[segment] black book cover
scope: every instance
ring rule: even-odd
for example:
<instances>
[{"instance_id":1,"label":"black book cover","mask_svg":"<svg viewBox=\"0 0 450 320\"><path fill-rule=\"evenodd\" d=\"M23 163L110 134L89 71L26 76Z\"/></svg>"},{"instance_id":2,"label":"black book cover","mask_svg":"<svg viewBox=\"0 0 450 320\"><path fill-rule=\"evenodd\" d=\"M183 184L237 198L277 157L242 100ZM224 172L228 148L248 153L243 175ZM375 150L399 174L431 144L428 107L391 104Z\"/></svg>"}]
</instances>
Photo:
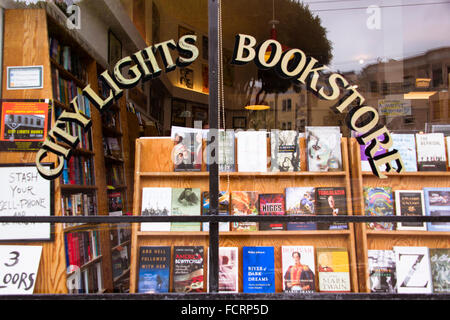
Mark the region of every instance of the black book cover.
<instances>
[{"instance_id":1,"label":"black book cover","mask_svg":"<svg viewBox=\"0 0 450 320\"><path fill-rule=\"evenodd\" d=\"M334 216L347 215L346 191L344 187L317 187L316 190L316 215L327 215ZM333 222L317 222L317 230L344 230L348 228L347 223Z\"/></svg>"},{"instance_id":2,"label":"black book cover","mask_svg":"<svg viewBox=\"0 0 450 320\"><path fill-rule=\"evenodd\" d=\"M284 195L280 193L275 194L259 194L259 215L285 215L285 202ZM259 222L259 230L286 230L285 223L281 222L272 222Z\"/></svg>"}]
</instances>

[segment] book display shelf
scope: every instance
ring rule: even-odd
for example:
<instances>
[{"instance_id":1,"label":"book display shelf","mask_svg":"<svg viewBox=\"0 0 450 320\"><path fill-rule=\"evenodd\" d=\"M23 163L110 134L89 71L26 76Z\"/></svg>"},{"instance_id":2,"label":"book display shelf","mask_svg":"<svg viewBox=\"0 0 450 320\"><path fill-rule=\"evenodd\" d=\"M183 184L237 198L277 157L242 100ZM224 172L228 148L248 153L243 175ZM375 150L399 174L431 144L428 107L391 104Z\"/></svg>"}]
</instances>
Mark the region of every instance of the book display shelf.
<instances>
[{"instance_id":1,"label":"book display shelf","mask_svg":"<svg viewBox=\"0 0 450 320\"><path fill-rule=\"evenodd\" d=\"M393 250L393 246L403 246L437 248L450 248L450 232L442 231L416 230L397 230L397 223L394 223L394 230L370 230L365 223L357 223L355 226L357 262L359 279L359 292L371 292L368 264L368 250ZM353 165L351 170L352 176L353 204L355 215L365 215L365 198L363 192L363 187L391 187L393 193L397 190L421 190L424 188L449 188L450 171L424 171L395 173L397 172L386 173L387 179L381 179L375 176L372 172L362 171L361 166L361 161L360 146L354 138L349 139L350 158Z\"/></svg>"},{"instance_id":2,"label":"book display shelf","mask_svg":"<svg viewBox=\"0 0 450 320\"><path fill-rule=\"evenodd\" d=\"M283 281L281 255L281 246L343 247L348 250L350 282L351 292L358 292L354 231L353 224L349 223L348 230L299 230L219 231L219 247L239 247L239 276L238 291L243 293L242 254L244 246L274 246L275 276L275 293L283 293ZM301 171L293 172L269 172L247 172L221 172L219 190L227 190L227 181L229 177L229 191L238 191L255 190L261 193L284 193L286 187L300 187L304 186L325 187L345 187L348 206L348 215L352 214L350 182L347 142L344 137L341 143L342 149L343 171L333 172L306 172L305 152L306 144L304 137L299 139L301 157ZM136 141L136 161L134 203L133 216L141 215L142 190L146 187L199 188L202 192L209 190L209 175L203 162L202 171L196 172L175 172L171 158L171 154L174 144L170 137L162 138L141 138ZM173 246L203 246L205 250L204 277L207 278L207 248L209 244L209 231L171 231L167 232L155 231L141 231L140 224L135 222L132 227L132 239L130 293L138 293L139 251L141 246L170 246L173 252ZM169 292L173 292L171 275ZM207 290L206 280L203 290ZM270 146L268 152L270 157Z\"/></svg>"}]
</instances>

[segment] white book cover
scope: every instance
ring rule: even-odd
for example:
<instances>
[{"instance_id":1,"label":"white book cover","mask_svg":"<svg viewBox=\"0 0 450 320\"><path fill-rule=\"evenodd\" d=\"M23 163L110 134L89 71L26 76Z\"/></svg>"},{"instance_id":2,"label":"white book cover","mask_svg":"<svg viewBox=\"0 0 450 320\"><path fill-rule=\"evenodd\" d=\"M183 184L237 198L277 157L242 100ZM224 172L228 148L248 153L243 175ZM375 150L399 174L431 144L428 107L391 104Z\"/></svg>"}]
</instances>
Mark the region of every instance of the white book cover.
<instances>
[{"instance_id":1,"label":"white book cover","mask_svg":"<svg viewBox=\"0 0 450 320\"><path fill-rule=\"evenodd\" d=\"M395 253L397 280L397 289L398 293L432 293L432 285L431 272L428 247L418 247L394 246L393 249Z\"/></svg>"},{"instance_id":2,"label":"white book cover","mask_svg":"<svg viewBox=\"0 0 450 320\"><path fill-rule=\"evenodd\" d=\"M447 155L447 166L450 167L450 136L446 136L448 137L445 137L446 141Z\"/></svg>"},{"instance_id":3,"label":"white book cover","mask_svg":"<svg viewBox=\"0 0 450 320\"><path fill-rule=\"evenodd\" d=\"M443 133L429 133L425 134L416 134L417 159L419 171L445 171L446 167L445 138Z\"/></svg>"},{"instance_id":4,"label":"white book cover","mask_svg":"<svg viewBox=\"0 0 450 320\"><path fill-rule=\"evenodd\" d=\"M218 293L237 293L239 290L238 281L239 263L238 247L219 247L219 274ZM210 258L209 249L208 247L207 254L208 269L209 271ZM208 287L209 292L209 273L208 271L207 279Z\"/></svg>"},{"instance_id":5,"label":"white book cover","mask_svg":"<svg viewBox=\"0 0 450 320\"><path fill-rule=\"evenodd\" d=\"M422 190L394 190L395 198L396 216L425 216L425 211L424 194ZM425 222L397 222L397 230L421 230L426 231L427 227Z\"/></svg>"},{"instance_id":6,"label":"white book cover","mask_svg":"<svg viewBox=\"0 0 450 320\"><path fill-rule=\"evenodd\" d=\"M316 127L305 127L306 134L307 154L307 159L308 171L316 172L325 171L342 171L341 141L341 137L340 128L332 126L318 126Z\"/></svg>"},{"instance_id":7,"label":"white book cover","mask_svg":"<svg viewBox=\"0 0 450 320\"><path fill-rule=\"evenodd\" d=\"M238 172L267 172L267 134L265 130L261 130L259 131L240 131L236 132L235 136L237 137L237 154Z\"/></svg>"},{"instance_id":8,"label":"white book cover","mask_svg":"<svg viewBox=\"0 0 450 320\"><path fill-rule=\"evenodd\" d=\"M141 216L167 216L171 215L172 188L153 188L147 187L142 189L142 197ZM171 227L171 222L145 222L141 224L141 231L170 231Z\"/></svg>"},{"instance_id":9,"label":"white book cover","mask_svg":"<svg viewBox=\"0 0 450 320\"><path fill-rule=\"evenodd\" d=\"M315 275L315 265L314 246L282 246L282 260L283 292L316 292Z\"/></svg>"},{"instance_id":10,"label":"white book cover","mask_svg":"<svg viewBox=\"0 0 450 320\"><path fill-rule=\"evenodd\" d=\"M417 162L416 151L415 134L396 134L392 133L391 136L393 140L393 145L392 149L396 149L399 152L403 162L405 171L408 172L417 172ZM393 166L394 169L397 169L396 163Z\"/></svg>"}]
</instances>

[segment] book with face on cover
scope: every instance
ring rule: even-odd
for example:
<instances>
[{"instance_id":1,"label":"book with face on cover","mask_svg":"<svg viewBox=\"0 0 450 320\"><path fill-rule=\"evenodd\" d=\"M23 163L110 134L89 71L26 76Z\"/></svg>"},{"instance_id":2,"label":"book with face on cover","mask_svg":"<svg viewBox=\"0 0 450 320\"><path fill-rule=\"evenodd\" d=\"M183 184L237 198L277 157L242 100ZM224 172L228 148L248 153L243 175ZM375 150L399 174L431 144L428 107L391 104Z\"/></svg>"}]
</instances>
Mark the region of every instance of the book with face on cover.
<instances>
[{"instance_id":1,"label":"book with face on cover","mask_svg":"<svg viewBox=\"0 0 450 320\"><path fill-rule=\"evenodd\" d=\"M347 209L346 192L345 187L317 187L316 190L316 215L326 215L335 216L348 215ZM343 230L348 229L347 223L337 222L317 222L317 230Z\"/></svg>"},{"instance_id":2,"label":"book with face on cover","mask_svg":"<svg viewBox=\"0 0 450 320\"><path fill-rule=\"evenodd\" d=\"M425 209L425 214L428 216L450 216L450 188L423 188L424 195ZM450 231L450 222L427 222L427 231Z\"/></svg>"},{"instance_id":3,"label":"book with face on cover","mask_svg":"<svg viewBox=\"0 0 450 320\"><path fill-rule=\"evenodd\" d=\"M275 272L274 251L274 247L264 247L254 246L248 247L244 246L242 250L243 258L243 291L247 293L275 293Z\"/></svg>"},{"instance_id":4,"label":"book with face on cover","mask_svg":"<svg viewBox=\"0 0 450 320\"><path fill-rule=\"evenodd\" d=\"M144 187L142 190L142 197L141 216L170 216L172 208L171 206L172 196L172 188L162 188ZM141 225L141 231L170 231L171 222L142 222Z\"/></svg>"},{"instance_id":5,"label":"book with face on cover","mask_svg":"<svg viewBox=\"0 0 450 320\"><path fill-rule=\"evenodd\" d=\"M180 132L172 132L174 144L174 147L171 154L174 167L174 171L201 171L202 161L203 134L201 130L194 132L188 132L184 130Z\"/></svg>"},{"instance_id":6,"label":"book with face on cover","mask_svg":"<svg viewBox=\"0 0 450 320\"><path fill-rule=\"evenodd\" d=\"M398 293L432 293L432 282L428 247L397 246L393 247L395 255L397 279L397 289Z\"/></svg>"},{"instance_id":7,"label":"book with face on cover","mask_svg":"<svg viewBox=\"0 0 450 320\"><path fill-rule=\"evenodd\" d=\"M365 186L363 189L363 193L365 204L365 215L370 216L389 216L394 215L394 205L393 207L394 200L392 191L392 187L369 187ZM394 230L394 223L390 222L367 222L366 225L369 230Z\"/></svg>"},{"instance_id":8,"label":"book with face on cover","mask_svg":"<svg viewBox=\"0 0 450 320\"><path fill-rule=\"evenodd\" d=\"M139 248L138 273L138 293L160 293L169 291L170 264L171 252L171 246L142 246Z\"/></svg>"},{"instance_id":9,"label":"book with face on cover","mask_svg":"<svg viewBox=\"0 0 450 320\"><path fill-rule=\"evenodd\" d=\"M401 216L421 216L425 215L424 199L422 190L395 190L395 195L396 215ZM397 222L397 230L427 230L426 224L423 222Z\"/></svg>"},{"instance_id":10,"label":"book with face on cover","mask_svg":"<svg viewBox=\"0 0 450 320\"><path fill-rule=\"evenodd\" d=\"M436 293L450 293L450 248L429 248L430 262L431 272L432 276L433 292Z\"/></svg>"},{"instance_id":11,"label":"book with face on cover","mask_svg":"<svg viewBox=\"0 0 450 320\"><path fill-rule=\"evenodd\" d=\"M309 215L313 216L316 214L315 207L315 187L289 187L285 189L286 211L286 215ZM317 222L287 222L287 230L317 230Z\"/></svg>"},{"instance_id":12,"label":"book with face on cover","mask_svg":"<svg viewBox=\"0 0 450 320\"><path fill-rule=\"evenodd\" d=\"M296 130L283 130L273 129L270 134L271 152L271 172L277 172L300 171L300 157L299 134Z\"/></svg>"},{"instance_id":13,"label":"book with face on cover","mask_svg":"<svg viewBox=\"0 0 450 320\"><path fill-rule=\"evenodd\" d=\"M263 129L258 131L239 131L235 133L237 140L237 156L238 172L267 172L267 132Z\"/></svg>"},{"instance_id":14,"label":"book with face on cover","mask_svg":"<svg viewBox=\"0 0 450 320\"><path fill-rule=\"evenodd\" d=\"M280 193L274 194L259 194L259 215L285 215L285 203L284 194ZM281 222L277 222L259 222L259 230L285 230L285 223Z\"/></svg>"},{"instance_id":15,"label":"book with face on cover","mask_svg":"<svg viewBox=\"0 0 450 320\"><path fill-rule=\"evenodd\" d=\"M446 171L446 162L445 141L443 133L428 133L426 134L416 134L417 157L418 167L418 171Z\"/></svg>"},{"instance_id":16,"label":"book with face on cover","mask_svg":"<svg viewBox=\"0 0 450 320\"><path fill-rule=\"evenodd\" d=\"M173 291L186 293L193 292L202 292L204 288L204 250L203 246L174 246L173 269Z\"/></svg>"},{"instance_id":17,"label":"book with face on cover","mask_svg":"<svg viewBox=\"0 0 450 320\"><path fill-rule=\"evenodd\" d=\"M341 141L340 127L328 126L318 126L316 127L305 127L307 148L307 161L308 171L342 171Z\"/></svg>"},{"instance_id":18,"label":"book with face on cover","mask_svg":"<svg viewBox=\"0 0 450 320\"><path fill-rule=\"evenodd\" d=\"M231 204L230 211L231 215L258 215L258 191L231 191ZM231 222L231 231L258 231L258 222Z\"/></svg>"},{"instance_id":19,"label":"book with face on cover","mask_svg":"<svg viewBox=\"0 0 450 320\"><path fill-rule=\"evenodd\" d=\"M239 279L238 275L239 271L239 262L238 247L219 247L219 257L218 292L221 293L235 293L239 292ZM210 262L209 259L209 247L208 250L208 271ZM209 272L207 276L208 282L208 290L209 288Z\"/></svg>"},{"instance_id":20,"label":"book with face on cover","mask_svg":"<svg viewBox=\"0 0 450 320\"><path fill-rule=\"evenodd\" d=\"M395 256L393 250L368 250L368 266L370 285L370 292L396 293L396 277Z\"/></svg>"},{"instance_id":21,"label":"book with face on cover","mask_svg":"<svg viewBox=\"0 0 450 320\"><path fill-rule=\"evenodd\" d=\"M351 292L349 262L347 248L342 247L330 248L324 248L318 247L316 250L318 269L319 291L322 292Z\"/></svg>"},{"instance_id":22,"label":"book with face on cover","mask_svg":"<svg viewBox=\"0 0 450 320\"><path fill-rule=\"evenodd\" d=\"M315 273L315 265L314 246L282 246L281 250L283 283L283 292L316 292Z\"/></svg>"},{"instance_id":23,"label":"book with face on cover","mask_svg":"<svg viewBox=\"0 0 450 320\"><path fill-rule=\"evenodd\" d=\"M171 215L176 216L180 216L187 215L185 216L201 215L201 193L199 188L173 188L172 191L171 205L172 211ZM201 222L172 222L170 231L201 231Z\"/></svg>"}]
</instances>

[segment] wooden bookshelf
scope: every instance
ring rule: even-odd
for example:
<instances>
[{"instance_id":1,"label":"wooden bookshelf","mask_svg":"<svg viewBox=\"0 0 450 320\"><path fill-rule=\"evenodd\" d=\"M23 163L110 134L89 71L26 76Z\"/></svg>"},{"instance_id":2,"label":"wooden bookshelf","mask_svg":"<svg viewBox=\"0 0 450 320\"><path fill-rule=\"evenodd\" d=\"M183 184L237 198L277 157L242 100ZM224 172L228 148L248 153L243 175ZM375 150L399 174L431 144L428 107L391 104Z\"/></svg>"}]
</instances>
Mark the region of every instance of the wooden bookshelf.
<instances>
[{"instance_id":1,"label":"wooden bookshelf","mask_svg":"<svg viewBox=\"0 0 450 320\"><path fill-rule=\"evenodd\" d=\"M278 231L219 232L219 247L235 246L239 248L239 291L243 293L242 270L242 246L273 246L275 250L275 285L277 294L282 292L281 245L311 245L315 247L347 247L349 256L351 291L358 292L355 244L353 224L349 223L349 230ZM169 138L160 138L141 138L136 141L136 161L133 215L140 215L142 191L144 187L200 188L202 192L209 190L209 172L173 172L173 166L170 155L174 142ZM346 187L348 214L352 214L350 179L347 142L344 137L342 144L343 172L320 173L303 171L287 173L283 172L249 173L234 172L230 173L221 173L219 190L226 190L227 184L227 175L230 179L230 191L237 190L255 190L261 193L284 193L286 187L298 187L302 186L321 187ZM206 249L209 245L209 233L204 231L196 232L146 232L140 231L140 224L136 223L132 225L132 244L130 280L130 292L137 292L139 246L171 246L173 252L173 246L190 245L201 245ZM207 262L206 255L204 269L206 292ZM301 169L306 168L305 157L302 157ZM305 142L302 138L299 145L305 147ZM172 290L172 280L169 288Z\"/></svg>"},{"instance_id":2,"label":"wooden bookshelf","mask_svg":"<svg viewBox=\"0 0 450 320\"><path fill-rule=\"evenodd\" d=\"M423 246L431 248L450 248L450 232L424 231L386 230L387 231L373 230L368 230L365 223L358 223L355 225L356 247L360 292L370 292L370 285L368 265L368 254L367 250L375 249L384 250L392 250L394 246ZM386 173L387 179L381 179L377 177L371 172L366 172L361 170L360 146L354 138L349 140L350 158L352 165L351 170L352 178L353 204L355 215L364 215L364 205L363 187L367 186L376 187L391 187L393 191L398 190L420 190L425 187L450 187L450 180L446 178L450 175L450 171L444 172L410 172L398 173L394 172Z\"/></svg>"}]
</instances>

